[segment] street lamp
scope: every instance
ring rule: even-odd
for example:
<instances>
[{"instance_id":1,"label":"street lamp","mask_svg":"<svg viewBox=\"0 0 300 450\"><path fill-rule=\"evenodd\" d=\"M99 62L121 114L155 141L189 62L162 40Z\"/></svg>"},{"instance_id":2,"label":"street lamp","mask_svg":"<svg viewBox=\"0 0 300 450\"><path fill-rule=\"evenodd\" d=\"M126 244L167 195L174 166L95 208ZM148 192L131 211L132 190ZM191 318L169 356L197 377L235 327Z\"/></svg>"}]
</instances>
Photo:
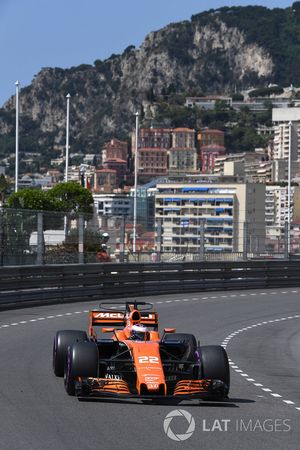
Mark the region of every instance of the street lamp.
<instances>
[{"instance_id":1,"label":"street lamp","mask_svg":"<svg viewBox=\"0 0 300 450\"><path fill-rule=\"evenodd\" d=\"M139 112L135 113L136 120L135 141L135 150L134 171L134 195L133 226L133 253L136 253L136 236L137 214L137 182L138 160L138 140L139 118Z\"/></svg>"},{"instance_id":2,"label":"street lamp","mask_svg":"<svg viewBox=\"0 0 300 450\"><path fill-rule=\"evenodd\" d=\"M288 159L288 213L287 234L287 253L288 257L290 256L291 246L291 162L292 134L292 123L293 122L289 121L289 138Z\"/></svg>"},{"instance_id":3,"label":"street lamp","mask_svg":"<svg viewBox=\"0 0 300 450\"><path fill-rule=\"evenodd\" d=\"M65 172L65 182L68 182L68 174L69 156L69 113L70 101L71 95L68 93L66 97L67 101L67 107L66 126L66 153Z\"/></svg>"},{"instance_id":4,"label":"street lamp","mask_svg":"<svg viewBox=\"0 0 300 450\"><path fill-rule=\"evenodd\" d=\"M19 89L20 83L18 80L15 82L16 90L16 128L15 149L15 192L18 192L18 187L19 167Z\"/></svg>"}]
</instances>

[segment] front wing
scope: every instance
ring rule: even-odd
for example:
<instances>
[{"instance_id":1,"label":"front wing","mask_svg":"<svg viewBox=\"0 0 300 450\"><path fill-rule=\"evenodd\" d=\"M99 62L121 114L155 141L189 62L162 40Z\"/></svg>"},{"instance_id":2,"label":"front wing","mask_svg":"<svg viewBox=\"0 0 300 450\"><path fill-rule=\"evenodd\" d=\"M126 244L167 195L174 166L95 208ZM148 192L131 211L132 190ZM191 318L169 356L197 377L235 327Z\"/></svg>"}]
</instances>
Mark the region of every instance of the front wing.
<instances>
[{"instance_id":1,"label":"front wing","mask_svg":"<svg viewBox=\"0 0 300 450\"><path fill-rule=\"evenodd\" d=\"M181 380L176 383L173 394L169 395L158 395L152 394L142 395L131 392L129 386L126 381L113 379L99 378L84 378L78 377L75 384L75 392L78 397L106 397L127 398L150 399L175 399L179 401L186 399L198 399L221 398L226 398L227 387L225 383L219 380L206 379L198 380Z\"/></svg>"}]
</instances>

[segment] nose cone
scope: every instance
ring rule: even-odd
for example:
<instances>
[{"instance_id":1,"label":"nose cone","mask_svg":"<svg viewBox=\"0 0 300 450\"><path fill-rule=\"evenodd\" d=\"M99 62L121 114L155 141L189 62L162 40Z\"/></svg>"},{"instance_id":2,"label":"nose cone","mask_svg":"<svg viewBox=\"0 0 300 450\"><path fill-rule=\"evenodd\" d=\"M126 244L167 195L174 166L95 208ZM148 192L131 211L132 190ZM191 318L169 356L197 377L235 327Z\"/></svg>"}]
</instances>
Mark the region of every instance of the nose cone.
<instances>
[{"instance_id":1,"label":"nose cone","mask_svg":"<svg viewBox=\"0 0 300 450\"><path fill-rule=\"evenodd\" d=\"M137 379L137 389L140 394L143 395L158 393L162 395L166 394L166 389L164 373L161 360L158 342L149 342L131 342L133 359L135 364Z\"/></svg>"}]
</instances>

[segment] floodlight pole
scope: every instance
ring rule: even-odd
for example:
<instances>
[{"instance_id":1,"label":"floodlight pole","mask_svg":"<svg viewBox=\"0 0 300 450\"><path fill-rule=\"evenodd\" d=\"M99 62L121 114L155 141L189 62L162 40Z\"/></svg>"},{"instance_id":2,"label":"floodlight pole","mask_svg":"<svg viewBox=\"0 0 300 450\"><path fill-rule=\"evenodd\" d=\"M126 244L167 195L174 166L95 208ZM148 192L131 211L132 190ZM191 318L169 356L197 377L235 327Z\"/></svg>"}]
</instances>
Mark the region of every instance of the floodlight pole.
<instances>
[{"instance_id":1,"label":"floodlight pole","mask_svg":"<svg viewBox=\"0 0 300 450\"><path fill-rule=\"evenodd\" d=\"M291 248L291 161L292 133L292 123L290 120L289 125L289 138L288 159L288 219L287 224L288 222L287 229L287 251L288 257L290 256Z\"/></svg>"},{"instance_id":2,"label":"floodlight pole","mask_svg":"<svg viewBox=\"0 0 300 450\"><path fill-rule=\"evenodd\" d=\"M18 192L18 187L19 167L19 89L20 83L18 80L15 82L16 90L16 126L15 133L16 131L15 142L15 192Z\"/></svg>"},{"instance_id":3,"label":"floodlight pole","mask_svg":"<svg viewBox=\"0 0 300 450\"><path fill-rule=\"evenodd\" d=\"M133 252L135 255L136 251L136 236L137 214L137 185L138 163L138 144L139 116L139 112L135 112L136 120L135 141L135 149L134 170L134 195L133 216Z\"/></svg>"},{"instance_id":4,"label":"floodlight pole","mask_svg":"<svg viewBox=\"0 0 300 450\"><path fill-rule=\"evenodd\" d=\"M71 95L68 93L66 97L67 99L67 106L66 125L66 152L65 171L65 182L68 182L68 175L69 157L69 115L70 101Z\"/></svg>"}]
</instances>

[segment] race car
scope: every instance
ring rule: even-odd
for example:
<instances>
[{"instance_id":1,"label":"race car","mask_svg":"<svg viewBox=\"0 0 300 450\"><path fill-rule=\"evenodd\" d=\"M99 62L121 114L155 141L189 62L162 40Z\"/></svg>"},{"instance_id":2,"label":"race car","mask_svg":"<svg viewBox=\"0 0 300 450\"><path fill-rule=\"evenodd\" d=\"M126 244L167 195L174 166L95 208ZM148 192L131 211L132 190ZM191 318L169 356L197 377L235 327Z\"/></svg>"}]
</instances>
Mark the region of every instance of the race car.
<instances>
[{"instance_id":1,"label":"race car","mask_svg":"<svg viewBox=\"0 0 300 450\"><path fill-rule=\"evenodd\" d=\"M102 303L99 310L89 311L89 332L72 330L64 330L56 332L53 348L53 369L56 376L64 376L64 385L68 394L83 397L87 396L150 399L154 400L171 399L179 401L189 399L223 400L228 397L230 382L229 366L226 351L220 346L200 346L193 334L177 333L174 328L165 328L161 337L158 331L158 313L153 311L151 303L133 301L122 303ZM95 330L96 326L103 326L102 332L111 334L110 339L98 338Z\"/></svg>"}]
</instances>

